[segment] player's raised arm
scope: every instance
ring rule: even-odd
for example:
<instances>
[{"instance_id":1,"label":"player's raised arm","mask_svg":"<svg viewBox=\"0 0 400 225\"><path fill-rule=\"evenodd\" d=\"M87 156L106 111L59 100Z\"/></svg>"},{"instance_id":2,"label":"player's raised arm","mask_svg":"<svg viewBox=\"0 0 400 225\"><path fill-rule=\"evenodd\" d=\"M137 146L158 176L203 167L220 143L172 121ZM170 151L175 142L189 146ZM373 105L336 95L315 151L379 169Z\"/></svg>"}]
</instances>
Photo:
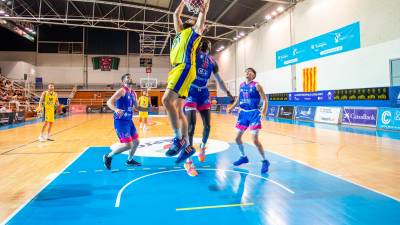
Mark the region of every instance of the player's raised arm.
<instances>
[{"instance_id":1,"label":"player's raised arm","mask_svg":"<svg viewBox=\"0 0 400 225\"><path fill-rule=\"evenodd\" d=\"M115 107L115 102L120 98L125 95L125 90L122 88L119 89L119 90L115 92L107 102L107 106L112 110L118 114L120 116L122 116L124 112L122 112L124 111Z\"/></svg>"},{"instance_id":2,"label":"player's raised arm","mask_svg":"<svg viewBox=\"0 0 400 225\"><path fill-rule=\"evenodd\" d=\"M210 0L205 0L204 5L201 6L199 15L196 23L194 27L195 31L199 34L202 35L205 29L205 26L206 18L209 8Z\"/></svg>"},{"instance_id":3,"label":"player's raised arm","mask_svg":"<svg viewBox=\"0 0 400 225\"><path fill-rule=\"evenodd\" d=\"M224 81L222 80L220 75L219 72L218 64L216 63L215 63L213 71L214 76L219 86L222 90L223 91L226 93L231 100L232 102L234 98L233 97L229 91L228 90Z\"/></svg>"},{"instance_id":4,"label":"player's raised arm","mask_svg":"<svg viewBox=\"0 0 400 225\"><path fill-rule=\"evenodd\" d=\"M183 30L183 23L180 17L181 17L182 12L185 6L184 1L182 0L175 11L173 15L174 27L174 28L177 34L178 33L182 30Z\"/></svg>"}]
</instances>

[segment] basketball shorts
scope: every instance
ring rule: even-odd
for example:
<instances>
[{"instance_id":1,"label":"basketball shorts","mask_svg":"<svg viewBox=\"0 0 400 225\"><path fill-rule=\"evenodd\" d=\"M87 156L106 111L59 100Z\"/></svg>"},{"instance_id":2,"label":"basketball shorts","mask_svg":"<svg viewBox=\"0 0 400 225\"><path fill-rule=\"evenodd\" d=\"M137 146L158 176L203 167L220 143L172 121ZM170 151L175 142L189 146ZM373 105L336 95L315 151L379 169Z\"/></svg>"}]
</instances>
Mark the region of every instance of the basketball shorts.
<instances>
[{"instance_id":1,"label":"basketball shorts","mask_svg":"<svg viewBox=\"0 0 400 225\"><path fill-rule=\"evenodd\" d=\"M117 135L121 143L128 143L134 140L138 139L138 137L139 137L135 126L132 120L114 120L114 127Z\"/></svg>"},{"instance_id":2,"label":"basketball shorts","mask_svg":"<svg viewBox=\"0 0 400 225\"><path fill-rule=\"evenodd\" d=\"M209 97L210 96L208 88L199 88L191 87L189 91L188 97L186 98L185 105L185 111L196 110L200 111L207 110L211 108L211 105Z\"/></svg>"},{"instance_id":3,"label":"basketball shorts","mask_svg":"<svg viewBox=\"0 0 400 225\"><path fill-rule=\"evenodd\" d=\"M148 118L148 112L146 111L139 111L138 115L140 119L141 118Z\"/></svg>"},{"instance_id":4,"label":"basketball shorts","mask_svg":"<svg viewBox=\"0 0 400 225\"><path fill-rule=\"evenodd\" d=\"M245 131L248 127L251 131L256 131L261 129L261 114L259 110L258 109L252 110L245 110L241 109L239 113L238 119L236 124L236 128L241 131Z\"/></svg>"},{"instance_id":5,"label":"basketball shorts","mask_svg":"<svg viewBox=\"0 0 400 225\"><path fill-rule=\"evenodd\" d=\"M182 98L186 98L188 95L189 89L192 83L196 77L196 66L182 63L183 64L179 64L172 69L169 73L167 83L167 88L174 91L175 92Z\"/></svg>"},{"instance_id":6,"label":"basketball shorts","mask_svg":"<svg viewBox=\"0 0 400 225\"><path fill-rule=\"evenodd\" d=\"M44 120L45 122L49 122L53 123L55 119L55 108L53 107L50 108L46 107L46 109L45 107L43 111L44 113Z\"/></svg>"}]
</instances>

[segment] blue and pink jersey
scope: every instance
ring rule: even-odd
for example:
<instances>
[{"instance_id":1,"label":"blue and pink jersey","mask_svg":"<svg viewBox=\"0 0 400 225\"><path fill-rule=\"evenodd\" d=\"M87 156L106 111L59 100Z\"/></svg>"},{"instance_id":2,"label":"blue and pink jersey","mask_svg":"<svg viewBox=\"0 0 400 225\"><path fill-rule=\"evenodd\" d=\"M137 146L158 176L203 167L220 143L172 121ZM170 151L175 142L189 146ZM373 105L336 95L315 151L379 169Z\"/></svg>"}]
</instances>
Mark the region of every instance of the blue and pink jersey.
<instances>
[{"instance_id":1,"label":"blue and pink jersey","mask_svg":"<svg viewBox=\"0 0 400 225\"><path fill-rule=\"evenodd\" d=\"M196 78L191 85L188 96L186 100L185 107L186 110L194 110L196 109L200 111L210 109L211 105L209 97L209 91L207 87L207 83L210 78L216 67L216 63L212 56L204 52L200 51L197 53L196 64Z\"/></svg>"},{"instance_id":2,"label":"blue and pink jersey","mask_svg":"<svg viewBox=\"0 0 400 225\"><path fill-rule=\"evenodd\" d=\"M239 106L241 109L248 110L252 110L259 109L259 105L261 100L261 97L256 87L257 83L258 82L252 81L249 83L243 82L240 86L239 102Z\"/></svg>"},{"instance_id":3,"label":"blue and pink jersey","mask_svg":"<svg viewBox=\"0 0 400 225\"><path fill-rule=\"evenodd\" d=\"M137 105L135 92L126 87L123 87L125 91L125 95L118 99L115 104L116 108L123 110L124 114L122 116L118 116L118 114L114 113L114 127L117 135L121 143L128 143L134 140L138 139L138 134L135 126L132 120L133 112L133 107Z\"/></svg>"},{"instance_id":4,"label":"blue and pink jersey","mask_svg":"<svg viewBox=\"0 0 400 225\"><path fill-rule=\"evenodd\" d=\"M252 81L249 83L243 82L240 86L239 100L239 104L240 110L238 120L236 126L237 129L244 131L248 128L252 131L255 131L261 129L261 115L259 110L259 106L261 99L261 97L256 87L257 83L258 82Z\"/></svg>"}]
</instances>

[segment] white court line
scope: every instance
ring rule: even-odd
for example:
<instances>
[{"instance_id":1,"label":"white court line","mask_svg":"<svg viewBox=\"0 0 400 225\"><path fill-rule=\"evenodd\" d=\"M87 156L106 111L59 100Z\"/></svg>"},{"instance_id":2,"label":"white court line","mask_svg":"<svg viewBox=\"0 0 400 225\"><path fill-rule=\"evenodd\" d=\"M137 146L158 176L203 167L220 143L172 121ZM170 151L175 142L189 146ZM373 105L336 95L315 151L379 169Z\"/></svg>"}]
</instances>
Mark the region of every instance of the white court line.
<instances>
[{"instance_id":1,"label":"white court line","mask_svg":"<svg viewBox=\"0 0 400 225\"><path fill-rule=\"evenodd\" d=\"M78 171L78 173L87 173L89 171Z\"/></svg>"},{"instance_id":2,"label":"white court line","mask_svg":"<svg viewBox=\"0 0 400 225\"><path fill-rule=\"evenodd\" d=\"M167 173L182 171L185 171L185 169L177 169L179 170L174 170L162 171L149 174L139 177L129 182L122 187L118 193L115 204L115 208L119 208L122 194L127 187L135 182L145 178L148 177L160 174ZM268 178L253 174L244 172L231 170L217 169L196 169L199 171L217 171L228 172L239 173L248 175L262 179L270 182L280 187L286 191L292 194L296 194L295 193L294 191L279 183L275 181Z\"/></svg>"},{"instance_id":3,"label":"white court line","mask_svg":"<svg viewBox=\"0 0 400 225\"><path fill-rule=\"evenodd\" d=\"M95 170L95 172L103 172L105 170Z\"/></svg>"},{"instance_id":4,"label":"white court line","mask_svg":"<svg viewBox=\"0 0 400 225\"><path fill-rule=\"evenodd\" d=\"M129 171L133 171L137 169L134 168L128 168Z\"/></svg>"},{"instance_id":5,"label":"white court line","mask_svg":"<svg viewBox=\"0 0 400 225\"><path fill-rule=\"evenodd\" d=\"M394 200L398 202L400 202L400 199L397 198L381 192L365 186L361 184L356 183L350 180L343 177L342 176L344 175L336 175L307 164L301 161L294 159L288 157L284 155L274 151L268 151L274 154L278 155L282 157L293 161L310 168L326 174L337 178L341 180L345 181L352 184L363 188L373 192L377 193ZM251 144L249 144L253 146L255 145Z\"/></svg>"},{"instance_id":6,"label":"white court line","mask_svg":"<svg viewBox=\"0 0 400 225\"><path fill-rule=\"evenodd\" d=\"M111 172L117 172L121 170L118 169L115 169L111 170Z\"/></svg>"},{"instance_id":7,"label":"white court line","mask_svg":"<svg viewBox=\"0 0 400 225\"><path fill-rule=\"evenodd\" d=\"M43 187L32 196L32 198L31 198L26 201L17 209L8 217L0 224L4 225L6 224L20 211L30 202L51 183L66 169L73 163L91 147L86 147L84 151L77 155L77 157L68 164L59 172L57 174L53 179L48 181Z\"/></svg>"},{"instance_id":8,"label":"white court line","mask_svg":"<svg viewBox=\"0 0 400 225\"><path fill-rule=\"evenodd\" d=\"M151 170L151 168L144 168L141 170Z\"/></svg>"}]
</instances>

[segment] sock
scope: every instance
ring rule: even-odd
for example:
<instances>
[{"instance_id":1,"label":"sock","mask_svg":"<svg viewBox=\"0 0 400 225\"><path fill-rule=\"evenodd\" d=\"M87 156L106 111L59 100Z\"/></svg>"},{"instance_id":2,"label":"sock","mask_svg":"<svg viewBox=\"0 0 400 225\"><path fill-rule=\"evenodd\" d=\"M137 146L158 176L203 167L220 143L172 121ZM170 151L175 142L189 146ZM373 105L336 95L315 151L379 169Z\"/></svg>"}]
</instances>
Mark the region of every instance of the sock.
<instances>
[{"instance_id":1,"label":"sock","mask_svg":"<svg viewBox=\"0 0 400 225\"><path fill-rule=\"evenodd\" d=\"M179 141L182 137L182 134L180 129L178 128L179 129L174 129L174 133L175 137L179 139Z\"/></svg>"},{"instance_id":2,"label":"sock","mask_svg":"<svg viewBox=\"0 0 400 225\"><path fill-rule=\"evenodd\" d=\"M192 159L193 158L189 157L186 162L187 163L192 163Z\"/></svg>"},{"instance_id":3,"label":"sock","mask_svg":"<svg viewBox=\"0 0 400 225\"><path fill-rule=\"evenodd\" d=\"M204 148L206 145L206 143L201 143L200 146L200 148Z\"/></svg>"},{"instance_id":4,"label":"sock","mask_svg":"<svg viewBox=\"0 0 400 225\"><path fill-rule=\"evenodd\" d=\"M245 157L246 156L244 152L244 149L243 144L238 144L239 152L240 150L241 157Z\"/></svg>"},{"instance_id":5,"label":"sock","mask_svg":"<svg viewBox=\"0 0 400 225\"><path fill-rule=\"evenodd\" d=\"M128 155L128 159L126 160L131 161L133 158L133 156Z\"/></svg>"}]
</instances>

